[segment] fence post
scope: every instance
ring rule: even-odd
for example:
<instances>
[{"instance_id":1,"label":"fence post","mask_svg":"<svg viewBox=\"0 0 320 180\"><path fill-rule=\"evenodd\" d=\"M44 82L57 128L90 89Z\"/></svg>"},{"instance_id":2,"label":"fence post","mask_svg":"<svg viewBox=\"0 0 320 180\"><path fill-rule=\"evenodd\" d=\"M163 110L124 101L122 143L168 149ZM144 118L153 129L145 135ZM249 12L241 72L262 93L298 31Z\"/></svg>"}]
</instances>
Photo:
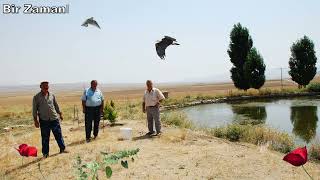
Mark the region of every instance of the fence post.
<instances>
[{"instance_id":1,"label":"fence post","mask_svg":"<svg viewBox=\"0 0 320 180\"><path fill-rule=\"evenodd\" d=\"M76 116L75 117L76 111L75 106L74 104L74 107L73 111L74 109L73 113L74 111L73 116L73 121L72 119L73 124L71 125L74 125L74 123Z\"/></svg>"}]
</instances>

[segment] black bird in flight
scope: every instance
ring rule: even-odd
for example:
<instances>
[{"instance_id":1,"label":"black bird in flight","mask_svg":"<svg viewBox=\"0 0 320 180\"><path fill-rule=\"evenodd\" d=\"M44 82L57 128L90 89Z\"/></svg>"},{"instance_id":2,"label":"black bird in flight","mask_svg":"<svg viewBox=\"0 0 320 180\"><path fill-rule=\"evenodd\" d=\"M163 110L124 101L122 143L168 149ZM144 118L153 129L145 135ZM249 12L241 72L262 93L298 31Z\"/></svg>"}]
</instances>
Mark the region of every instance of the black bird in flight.
<instances>
[{"instance_id":1,"label":"black bird in flight","mask_svg":"<svg viewBox=\"0 0 320 180\"><path fill-rule=\"evenodd\" d=\"M97 22L97 21L94 20L92 16L91 18L87 19L82 25L82 26L87 27L88 27L89 24L97 27L100 29L101 29Z\"/></svg>"},{"instance_id":2,"label":"black bird in flight","mask_svg":"<svg viewBox=\"0 0 320 180\"><path fill-rule=\"evenodd\" d=\"M176 39L168 36L164 36L164 37L161 41L157 41L156 45L155 43L156 51L158 55L161 59L165 59L165 51L168 46L173 45L181 45L177 43Z\"/></svg>"}]
</instances>

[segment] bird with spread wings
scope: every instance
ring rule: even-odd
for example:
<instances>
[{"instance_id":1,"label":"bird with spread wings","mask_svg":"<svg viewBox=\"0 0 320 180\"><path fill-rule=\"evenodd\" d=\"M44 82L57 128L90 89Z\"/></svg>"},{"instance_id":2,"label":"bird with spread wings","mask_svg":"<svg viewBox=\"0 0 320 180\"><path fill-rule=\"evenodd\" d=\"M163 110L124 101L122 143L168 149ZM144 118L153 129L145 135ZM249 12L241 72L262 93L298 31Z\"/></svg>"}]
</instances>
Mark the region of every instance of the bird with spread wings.
<instances>
[{"instance_id":1,"label":"bird with spread wings","mask_svg":"<svg viewBox=\"0 0 320 180\"><path fill-rule=\"evenodd\" d=\"M170 36L166 36L160 41L159 41L155 44L156 50L156 51L158 55L161 59L165 59L165 51L168 46L173 45L180 45L175 38L169 37Z\"/></svg>"},{"instance_id":2,"label":"bird with spread wings","mask_svg":"<svg viewBox=\"0 0 320 180\"><path fill-rule=\"evenodd\" d=\"M97 21L94 20L92 16L91 18L87 19L82 25L82 26L87 27L88 27L89 24L97 27L100 29L101 29L97 22Z\"/></svg>"}]
</instances>

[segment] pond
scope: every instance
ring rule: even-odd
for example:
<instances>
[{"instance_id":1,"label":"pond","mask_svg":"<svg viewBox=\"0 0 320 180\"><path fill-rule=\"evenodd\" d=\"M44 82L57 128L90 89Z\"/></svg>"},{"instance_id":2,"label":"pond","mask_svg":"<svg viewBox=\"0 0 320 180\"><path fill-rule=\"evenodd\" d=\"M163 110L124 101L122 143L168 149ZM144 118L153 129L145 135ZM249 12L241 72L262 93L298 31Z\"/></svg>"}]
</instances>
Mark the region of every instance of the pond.
<instances>
[{"instance_id":1,"label":"pond","mask_svg":"<svg viewBox=\"0 0 320 180\"><path fill-rule=\"evenodd\" d=\"M320 106L320 96L303 98L269 100L260 100L242 101L230 103L211 104L188 107L181 110L186 113L186 114L190 120L194 122L197 126L206 127L212 127L223 126L227 124L234 123L249 122L253 124L264 124L268 126L288 133L294 135L297 144L308 144L319 140L320 136L320 129L318 125L318 117L320 117L320 111L318 110Z\"/></svg>"}]
</instances>

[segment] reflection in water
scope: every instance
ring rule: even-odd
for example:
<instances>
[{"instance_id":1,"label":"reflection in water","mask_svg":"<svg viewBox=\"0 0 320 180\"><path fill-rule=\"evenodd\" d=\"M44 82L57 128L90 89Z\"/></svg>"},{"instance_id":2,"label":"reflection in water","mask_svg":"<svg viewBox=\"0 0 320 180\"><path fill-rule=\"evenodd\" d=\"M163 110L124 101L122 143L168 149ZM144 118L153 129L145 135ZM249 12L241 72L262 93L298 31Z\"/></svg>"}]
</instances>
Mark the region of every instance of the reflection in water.
<instances>
[{"instance_id":1,"label":"reflection in water","mask_svg":"<svg viewBox=\"0 0 320 180\"><path fill-rule=\"evenodd\" d=\"M292 106L291 109L291 116L290 118L293 125L293 134L294 134L302 139L306 142L308 143L315 137L316 133L317 123L318 119L317 112L317 106Z\"/></svg>"},{"instance_id":2,"label":"reflection in water","mask_svg":"<svg viewBox=\"0 0 320 180\"><path fill-rule=\"evenodd\" d=\"M246 123L250 123L255 125L265 123L267 116L266 110L265 106L232 106L232 110L234 114L238 115L235 120L238 121L240 120L240 124L241 123L244 121L246 121Z\"/></svg>"},{"instance_id":3,"label":"reflection in water","mask_svg":"<svg viewBox=\"0 0 320 180\"><path fill-rule=\"evenodd\" d=\"M253 100L234 102L230 103L212 104L190 107L184 109L189 119L193 121L197 125L205 127L212 127L223 126L234 123L246 124L250 123L255 124L263 123L272 128L289 133L291 135L295 135L295 142L298 144L309 144L320 139L320 126L317 126L318 121L318 117L320 117L320 113L317 109L320 105L320 96L315 96L308 98L280 99L276 100L258 101Z\"/></svg>"}]
</instances>

